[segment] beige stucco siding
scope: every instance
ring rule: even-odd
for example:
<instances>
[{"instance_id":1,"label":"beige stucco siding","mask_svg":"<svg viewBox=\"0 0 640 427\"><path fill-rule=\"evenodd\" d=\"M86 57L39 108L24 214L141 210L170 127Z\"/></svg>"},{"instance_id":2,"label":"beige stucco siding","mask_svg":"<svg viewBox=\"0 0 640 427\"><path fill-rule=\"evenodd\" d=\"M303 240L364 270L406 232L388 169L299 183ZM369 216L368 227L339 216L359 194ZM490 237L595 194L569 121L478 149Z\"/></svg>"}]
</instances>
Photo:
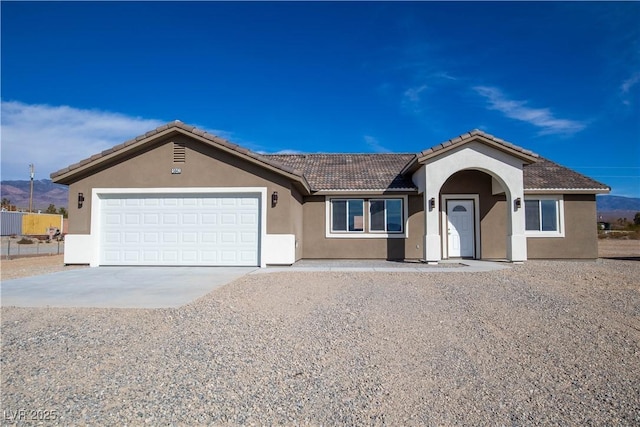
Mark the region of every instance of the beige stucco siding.
<instances>
[{"instance_id":1,"label":"beige stucco siding","mask_svg":"<svg viewBox=\"0 0 640 427\"><path fill-rule=\"evenodd\" d=\"M292 234L294 234L296 238L295 246L295 259L298 260L303 257L304 235L303 228L303 196L294 188L292 191L292 195L290 203L291 214L290 214L292 230Z\"/></svg>"},{"instance_id":2,"label":"beige stucco siding","mask_svg":"<svg viewBox=\"0 0 640 427\"><path fill-rule=\"evenodd\" d=\"M303 226L304 233L303 258L334 259L420 259L422 255L422 244L424 219L423 212L423 201L422 196L410 195L408 199L408 238L326 238L326 208L324 196L315 196L305 197L305 202L303 206L304 217Z\"/></svg>"},{"instance_id":3,"label":"beige stucco siding","mask_svg":"<svg viewBox=\"0 0 640 427\"><path fill-rule=\"evenodd\" d=\"M91 214L91 196L93 188L175 188L179 192L180 188L197 187L267 187L267 234L299 234L301 218L299 203L292 195L292 187L288 179L214 147L205 145L184 135L177 135L162 140L152 146L107 165L89 175L69 185L69 202L70 234L90 234ZM173 141L186 143L185 163L173 163ZM270 198L274 190L278 192L279 198L276 206L272 207ZM84 193L85 200L82 208L78 210L77 203L78 193ZM181 174L172 174L171 169L175 167L181 168ZM298 214L299 218L294 220L293 216Z\"/></svg>"},{"instance_id":4,"label":"beige stucco siding","mask_svg":"<svg viewBox=\"0 0 640 427\"><path fill-rule=\"evenodd\" d=\"M564 195L564 217L565 233L564 237L528 237L527 241L528 255L529 259L549 259L556 258L579 259L594 259L598 257L597 244L596 211L595 195Z\"/></svg>"}]
</instances>

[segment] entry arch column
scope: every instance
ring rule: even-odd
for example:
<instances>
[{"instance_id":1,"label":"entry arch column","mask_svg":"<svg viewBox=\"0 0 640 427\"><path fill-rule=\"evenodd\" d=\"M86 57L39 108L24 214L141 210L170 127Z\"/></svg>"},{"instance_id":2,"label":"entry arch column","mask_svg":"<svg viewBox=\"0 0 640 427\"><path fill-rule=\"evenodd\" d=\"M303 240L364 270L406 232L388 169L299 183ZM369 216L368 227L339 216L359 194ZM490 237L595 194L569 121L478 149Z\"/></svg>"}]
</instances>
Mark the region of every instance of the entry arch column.
<instances>
[{"instance_id":1,"label":"entry arch column","mask_svg":"<svg viewBox=\"0 0 640 427\"><path fill-rule=\"evenodd\" d=\"M423 164L421 172L414 175L421 181L419 187L424 189L425 234L424 239L424 260L429 263L436 263L442 260L442 239L440 223L440 191L446 180L455 173L467 169L480 170L494 177L504 189L507 201L507 239L506 243L507 253L507 259L512 262L521 262L527 260L527 248L525 233L523 165L521 160L506 153L476 142L472 142L459 149L440 156L427 159ZM516 198L521 200L519 206L515 202Z\"/></svg>"}]
</instances>

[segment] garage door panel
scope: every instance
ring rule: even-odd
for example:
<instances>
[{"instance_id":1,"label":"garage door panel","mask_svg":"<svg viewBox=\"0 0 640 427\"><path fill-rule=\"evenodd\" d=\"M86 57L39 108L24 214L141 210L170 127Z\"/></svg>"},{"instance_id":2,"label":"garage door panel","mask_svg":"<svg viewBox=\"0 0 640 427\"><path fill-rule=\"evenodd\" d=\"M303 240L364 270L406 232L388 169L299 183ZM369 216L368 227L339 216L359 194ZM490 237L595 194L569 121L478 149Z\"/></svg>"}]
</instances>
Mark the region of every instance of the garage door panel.
<instances>
[{"instance_id":1,"label":"garage door panel","mask_svg":"<svg viewBox=\"0 0 640 427\"><path fill-rule=\"evenodd\" d=\"M182 221L181 221L183 225L197 225L199 222L199 216L195 213L186 213L182 215Z\"/></svg>"},{"instance_id":2,"label":"garage door panel","mask_svg":"<svg viewBox=\"0 0 640 427\"><path fill-rule=\"evenodd\" d=\"M259 265L258 249L259 245L259 199L254 195L226 195L212 194L189 197L129 195L107 195L101 202L101 265Z\"/></svg>"},{"instance_id":3,"label":"garage door panel","mask_svg":"<svg viewBox=\"0 0 640 427\"><path fill-rule=\"evenodd\" d=\"M184 243L197 243L198 241L198 233L196 232L186 232L182 234L182 239L180 240Z\"/></svg>"},{"instance_id":4,"label":"garage door panel","mask_svg":"<svg viewBox=\"0 0 640 427\"><path fill-rule=\"evenodd\" d=\"M202 214L201 217L201 223L204 225L214 225L218 223L218 215L216 214Z\"/></svg>"},{"instance_id":5,"label":"garage door panel","mask_svg":"<svg viewBox=\"0 0 640 427\"><path fill-rule=\"evenodd\" d=\"M158 225L160 223L160 219L158 214L156 213L145 213L143 216L143 220L144 224L154 225Z\"/></svg>"},{"instance_id":6,"label":"garage door panel","mask_svg":"<svg viewBox=\"0 0 640 427\"><path fill-rule=\"evenodd\" d=\"M105 241L108 243L112 243L119 244L121 240L120 237L120 233L105 233Z\"/></svg>"},{"instance_id":7,"label":"garage door panel","mask_svg":"<svg viewBox=\"0 0 640 427\"><path fill-rule=\"evenodd\" d=\"M178 214L168 214L164 213L166 214L162 214L162 224L169 225L177 225L179 217Z\"/></svg>"},{"instance_id":8,"label":"garage door panel","mask_svg":"<svg viewBox=\"0 0 640 427\"><path fill-rule=\"evenodd\" d=\"M106 224L111 225L117 225L121 224L122 220L122 216L119 214L109 214L105 216L105 220Z\"/></svg>"},{"instance_id":9,"label":"garage door panel","mask_svg":"<svg viewBox=\"0 0 640 427\"><path fill-rule=\"evenodd\" d=\"M169 264L176 264L179 258L179 255L177 250L164 250L162 251L161 252L161 257L163 262Z\"/></svg>"},{"instance_id":10,"label":"garage door panel","mask_svg":"<svg viewBox=\"0 0 640 427\"><path fill-rule=\"evenodd\" d=\"M138 214L125 214L124 217L124 225L140 225L140 215Z\"/></svg>"},{"instance_id":11,"label":"garage door panel","mask_svg":"<svg viewBox=\"0 0 640 427\"><path fill-rule=\"evenodd\" d=\"M210 250L204 249L200 251L202 261L206 263L213 263L217 262L218 258L218 251L214 250Z\"/></svg>"},{"instance_id":12,"label":"garage door panel","mask_svg":"<svg viewBox=\"0 0 640 427\"><path fill-rule=\"evenodd\" d=\"M220 216L220 223L224 225L235 225L238 221L237 214L233 213L225 213Z\"/></svg>"},{"instance_id":13,"label":"garage door panel","mask_svg":"<svg viewBox=\"0 0 640 427\"><path fill-rule=\"evenodd\" d=\"M128 262L138 262L140 259L140 252L136 250L126 250L123 252L124 258L123 256L123 261Z\"/></svg>"},{"instance_id":14,"label":"garage door panel","mask_svg":"<svg viewBox=\"0 0 640 427\"><path fill-rule=\"evenodd\" d=\"M176 232L166 232L162 233L162 243L171 243L173 244L178 243L178 233Z\"/></svg>"},{"instance_id":15,"label":"garage door panel","mask_svg":"<svg viewBox=\"0 0 640 427\"><path fill-rule=\"evenodd\" d=\"M198 261L198 251L194 250L185 250L181 251L181 261L185 262L190 263Z\"/></svg>"},{"instance_id":16,"label":"garage door panel","mask_svg":"<svg viewBox=\"0 0 640 427\"><path fill-rule=\"evenodd\" d=\"M202 232L201 235L202 243L205 244L216 244L218 240L217 237L217 233L209 232Z\"/></svg>"},{"instance_id":17,"label":"garage door panel","mask_svg":"<svg viewBox=\"0 0 640 427\"><path fill-rule=\"evenodd\" d=\"M124 233L124 239L123 243L126 244L136 244L140 242L140 233L134 232L126 232L128 233Z\"/></svg>"},{"instance_id":18,"label":"garage door panel","mask_svg":"<svg viewBox=\"0 0 640 427\"><path fill-rule=\"evenodd\" d=\"M148 249L143 252L143 258L145 262L150 263L155 263L159 261L160 261L160 255L159 251L151 249Z\"/></svg>"}]
</instances>

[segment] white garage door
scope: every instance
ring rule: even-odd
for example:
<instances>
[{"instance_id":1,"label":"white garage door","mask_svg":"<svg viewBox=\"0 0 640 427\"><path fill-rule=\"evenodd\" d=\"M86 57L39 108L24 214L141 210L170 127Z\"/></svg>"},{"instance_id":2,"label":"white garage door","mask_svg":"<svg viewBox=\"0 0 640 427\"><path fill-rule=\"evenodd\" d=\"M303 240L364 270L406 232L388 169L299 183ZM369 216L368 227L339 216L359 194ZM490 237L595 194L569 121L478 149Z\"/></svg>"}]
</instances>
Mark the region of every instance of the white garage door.
<instances>
[{"instance_id":1,"label":"white garage door","mask_svg":"<svg viewBox=\"0 0 640 427\"><path fill-rule=\"evenodd\" d=\"M115 194L101 196L100 265L170 265L193 266L259 266L259 199L257 195L220 194L164 195Z\"/></svg>"}]
</instances>

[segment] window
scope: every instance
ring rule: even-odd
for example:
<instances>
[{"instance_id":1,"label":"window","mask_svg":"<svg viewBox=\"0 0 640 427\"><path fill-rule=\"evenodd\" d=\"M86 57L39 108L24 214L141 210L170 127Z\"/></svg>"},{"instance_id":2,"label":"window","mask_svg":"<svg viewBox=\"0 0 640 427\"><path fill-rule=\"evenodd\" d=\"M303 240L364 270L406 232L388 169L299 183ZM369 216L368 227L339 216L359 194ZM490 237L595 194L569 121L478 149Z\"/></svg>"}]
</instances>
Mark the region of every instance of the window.
<instances>
[{"instance_id":1,"label":"window","mask_svg":"<svg viewBox=\"0 0 640 427\"><path fill-rule=\"evenodd\" d=\"M399 233L403 231L403 222L402 199L388 199L370 200L370 201L370 230L373 232L378 232Z\"/></svg>"},{"instance_id":2,"label":"window","mask_svg":"<svg viewBox=\"0 0 640 427\"><path fill-rule=\"evenodd\" d=\"M559 237L564 235L563 224L563 201L561 197L546 196L542 197L533 197L525 199L525 226L526 234L532 236L540 236Z\"/></svg>"},{"instance_id":3,"label":"window","mask_svg":"<svg viewBox=\"0 0 640 427\"><path fill-rule=\"evenodd\" d=\"M400 196L396 198L356 198L352 199L327 197L326 201L327 213L327 220L326 237L383 238L388 237L399 238L406 237L405 224L407 220L407 215L404 207L407 202L407 196Z\"/></svg>"},{"instance_id":4,"label":"window","mask_svg":"<svg viewBox=\"0 0 640 427\"><path fill-rule=\"evenodd\" d=\"M331 228L332 232L364 232L364 200L360 199L350 199L348 200L332 200L332 226Z\"/></svg>"}]
</instances>

